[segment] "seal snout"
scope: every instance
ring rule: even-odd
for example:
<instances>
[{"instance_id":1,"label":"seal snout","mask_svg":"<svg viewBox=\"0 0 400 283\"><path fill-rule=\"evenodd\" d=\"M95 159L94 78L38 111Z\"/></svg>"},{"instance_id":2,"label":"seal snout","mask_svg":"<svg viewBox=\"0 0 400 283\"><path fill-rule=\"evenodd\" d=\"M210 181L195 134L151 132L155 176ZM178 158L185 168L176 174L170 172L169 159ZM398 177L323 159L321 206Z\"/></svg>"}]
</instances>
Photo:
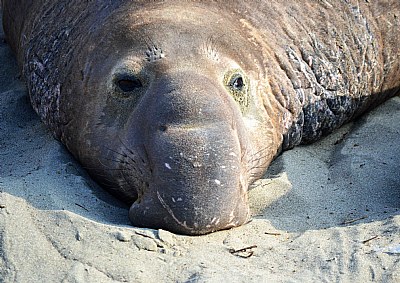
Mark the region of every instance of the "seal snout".
<instances>
[{"instance_id":1,"label":"seal snout","mask_svg":"<svg viewBox=\"0 0 400 283\"><path fill-rule=\"evenodd\" d=\"M249 209L247 201L247 191L248 183L247 172L242 156L243 137L238 135L240 124L235 118L240 111L226 92L202 75L180 73L176 75L171 74L154 83L149 95L144 98L142 103L146 105L146 112L141 116L147 131L142 134L145 149L152 173L151 180L143 195L130 208L129 216L132 223L136 226L164 229L181 234L198 235L242 225L249 220ZM192 80L204 82L200 85L192 83Z\"/></svg>"},{"instance_id":2,"label":"seal snout","mask_svg":"<svg viewBox=\"0 0 400 283\"><path fill-rule=\"evenodd\" d=\"M164 131L158 131L147 149L153 173L153 177L149 187L141 199L136 202L131 206L129 215L133 224L137 226L166 229L180 234L204 234L241 225L248 221L249 213L246 190L247 188L243 176L238 138L234 135L226 134L230 125L222 123L211 126L195 127L169 127Z\"/></svg>"}]
</instances>

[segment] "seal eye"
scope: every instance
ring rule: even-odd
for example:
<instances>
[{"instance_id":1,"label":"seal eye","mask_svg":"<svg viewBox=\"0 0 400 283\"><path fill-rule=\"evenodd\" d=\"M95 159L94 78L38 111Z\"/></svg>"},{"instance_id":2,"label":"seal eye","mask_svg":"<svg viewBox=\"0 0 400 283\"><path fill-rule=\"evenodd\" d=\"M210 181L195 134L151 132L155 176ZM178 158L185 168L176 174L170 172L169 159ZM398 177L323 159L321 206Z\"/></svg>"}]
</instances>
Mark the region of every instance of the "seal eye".
<instances>
[{"instance_id":1,"label":"seal eye","mask_svg":"<svg viewBox=\"0 0 400 283\"><path fill-rule=\"evenodd\" d=\"M224 79L224 83L227 89L234 99L239 105L243 113L245 112L249 104L249 82L248 78L244 74L242 70L236 69L237 70L232 70L226 73Z\"/></svg>"},{"instance_id":2,"label":"seal eye","mask_svg":"<svg viewBox=\"0 0 400 283\"><path fill-rule=\"evenodd\" d=\"M116 83L120 89L124 92L130 92L142 87L143 86L141 82L138 78L132 77L127 78L118 79L116 82Z\"/></svg>"},{"instance_id":3,"label":"seal eye","mask_svg":"<svg viewBox=\"0 0 400 283\"><path fill-rule=\"evenodd\" d=\"M243 90L245 86L243 77L239 74L232 76L232 78L230 84L231 88L235 91L241 91Z\"/></svg>"}]
</instances>

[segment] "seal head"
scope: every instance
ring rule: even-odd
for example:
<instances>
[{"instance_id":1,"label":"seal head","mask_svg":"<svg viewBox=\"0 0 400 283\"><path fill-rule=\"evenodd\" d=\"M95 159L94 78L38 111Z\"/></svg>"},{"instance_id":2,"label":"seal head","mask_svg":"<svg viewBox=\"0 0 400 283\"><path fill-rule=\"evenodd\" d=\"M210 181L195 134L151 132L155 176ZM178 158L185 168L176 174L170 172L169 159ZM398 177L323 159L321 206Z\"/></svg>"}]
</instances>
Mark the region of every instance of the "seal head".
<instances>
[{"instance_id":1,"label":"seal head","mask_svg":"<svg viewBox=\"0 0 400 283\"><path fill-rule=\"evenodd\" d=\"M83 69L81 88L71 91L63 113L70 113L61 139L100 183L129 201L134 201L130 209L129 216L133 224L137 226L167 229L174 232L186 234L203 234L240 225L247 222L250 216L247 195L248 185L261 174L278 150L277 146L260 141L261 134L276 141L278 137L272 137L273 127L261 117L268 117L262 99L257 94L258 72L253 71L257 62L256 57L248 56L249 43L241 30L226 17L221 17L217 10L213 12L199 7L189 9L168 6L162 9L156 7L145 12L123 11L128 17L110 17L92 37L97 40L89 41L75 69ZM209 18L210 25L202 24L204 17Z\"/></svg>"}]
</instances>

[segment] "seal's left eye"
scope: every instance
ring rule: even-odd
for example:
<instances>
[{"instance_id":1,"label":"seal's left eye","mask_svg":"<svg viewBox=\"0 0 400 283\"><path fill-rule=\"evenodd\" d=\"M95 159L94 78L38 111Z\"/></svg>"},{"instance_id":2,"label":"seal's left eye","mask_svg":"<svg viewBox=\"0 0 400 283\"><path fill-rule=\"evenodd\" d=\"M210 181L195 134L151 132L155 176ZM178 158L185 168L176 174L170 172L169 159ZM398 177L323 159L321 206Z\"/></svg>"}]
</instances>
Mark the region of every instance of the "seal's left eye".
<instances>
[{"instance_id":1,"label":"seal's left eye","mask_svg":"<svg viewBox=\"0 0 400 283\"><path fill-rule=\"evenodd\" d=\"M245 112L249 104L249 86L250 88L249 80L241 70L235 69L237 70L232 70L227 72L224 77L224 83L228 91L239 105L243 113Z\"/></svg>"},{"instance_id":2,"label":"seal's left eye","mask_svg":"<svg viewBox=\"0 0 400 283\"><path fill-rule=\"evenodd\" d=\"M231 80L230 85L231 86L233 90L238 91L242 91L245 86L243 77L239 74L238 74L234 76L233 76Z\"/></svg>"},{"instance_id":3,"label":"seal's left eye","mask_svg":"<svg viewBox=\"0 0 400 283\"><path fill-rule=\"evenodd\" d=\"M116 83L120 89L124 92L130 92L143 86L141 82L138 78L133 77L129 77L129 78L118 79Z\"/></svg>"}]
</instances>

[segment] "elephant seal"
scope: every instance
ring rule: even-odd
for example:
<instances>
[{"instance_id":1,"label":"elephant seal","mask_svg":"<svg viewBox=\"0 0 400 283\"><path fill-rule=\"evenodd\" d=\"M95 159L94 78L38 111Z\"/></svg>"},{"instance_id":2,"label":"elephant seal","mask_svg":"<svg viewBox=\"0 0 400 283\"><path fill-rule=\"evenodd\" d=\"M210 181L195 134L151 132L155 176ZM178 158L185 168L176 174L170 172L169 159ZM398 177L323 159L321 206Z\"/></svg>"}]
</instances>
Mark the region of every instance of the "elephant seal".
<instances>
[{"instance_id":1,"label":"elephant seal","mask_svg":"<svg viewBox=\"0 0 400 283\"><path fill-rule=\"evenodd\" d=\"M399 92L400 82L400 4L399 0L363 1L347 0L301 1L184 1L102 0L92 1L62 0L2 0L3 22L8 42L15 52L28 88L33 107L54 134L100 184L132 204L128 215L135 226L167 229L177 233L198 235L245 224L250 216L247 195L248 186L263 174L274 157L282 151L302 143L310 143Z\"/></svg>"}]
</instances>

